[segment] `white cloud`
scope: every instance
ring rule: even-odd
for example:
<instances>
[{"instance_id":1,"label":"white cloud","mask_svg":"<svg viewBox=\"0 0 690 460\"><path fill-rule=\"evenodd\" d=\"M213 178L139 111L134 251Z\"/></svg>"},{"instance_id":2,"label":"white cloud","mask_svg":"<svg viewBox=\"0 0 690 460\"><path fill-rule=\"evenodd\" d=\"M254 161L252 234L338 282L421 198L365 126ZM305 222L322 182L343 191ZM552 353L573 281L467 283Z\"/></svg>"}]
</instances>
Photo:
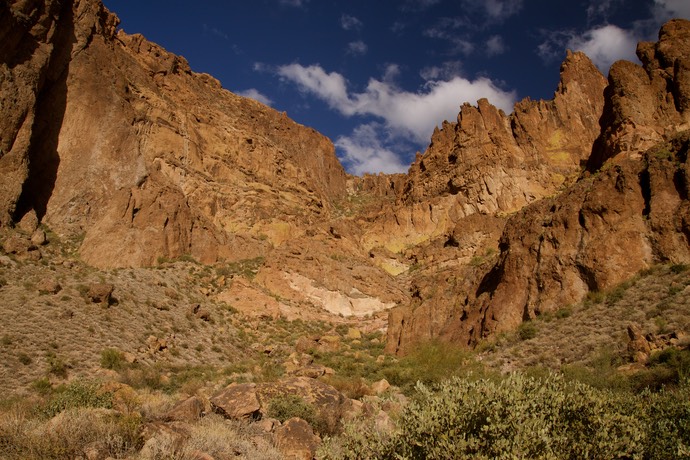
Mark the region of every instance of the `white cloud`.
<instances>
[{"instance_id":1,"label":"white cloud","mask_svg":"<svg viewBox=\"0 0 690 460\"><path fill-rule=\"evenodd\" d=\"M488 39L486 44L487 48L487 52L489 56L494 56L499 55L504 53L506 48L503 40L501 36L497 35L493 35Z\"/></svg>"},{"instance_id":2,"label":"white cloud","mask_svg":"<svg viewBox=\"0 0 690 460\"><path fill-rule=\"evenodd\" d=\"M484 2L480 2L489 18L495 21L501 22L520 11L522 7L522 0L485 0Z\"/></svg>"},{"instance_id":3,"label":"white cloud","mask_svg":"<svg viewBox=\"0 0 690 460\"><path fill-rule=\"evenodd\" d=\"M449 80L455 77L458 77L462 75L462 62L457 60L449 61L444 62L439 66L432 66L423 68L420 72L420 76L426 81L433 80Z\"/></svg>"},{"instance_id":4,"label":"white cloud","mask_svg":"<svg viewBox=\"0 0 690 460\"><path fill-rule=\"evenodd\" d=\"M555 31L549 32L549 37L538 46L538 54L546 61L561 59L565 56L565 50L581 51L589 56L602 73L607 74L612 63L621 59L630 60L636 63L637 59L635 52L638 41L644 39L642 32L637 30L626 30L614 25L601 25L585 31L579 34L572 31Z\"/></svg>"},{"instance_id":5,"label":"white cloud","mask_svg":"<svg viewBox=\"0 0 690 460\"><path fill-rule=\"evenodd\" d=\"M401 161L397 154L382 144L380 134L385 130L380 124L374 123L359 125L350 136L341 136L334 142L341 160L347 167L348 171L356 175L361 175L365 173L394 173L405 172L409 166Z\"/></svg>"},{"instance_id":6,"label":"white cloud","mask_svg":"<svg viewBox=\"0 0 690 460\"><path fill-rule=\"evenodd\" d=\"M285 79L294 82L302 91L310 93L325 101L329 106L346 116L367 115L381 118L387 127L394 135L420 143L427 142L434 128L444 120L455 119L461 104L468 101L473 102L486 96L493 104L507 112L511 112L516 96L514 91L508 92L501 89L489 79L484 77L471 81L457 76L447 81L437 80L429 80L420 92L411 92L400 89L389 81L370 79L367 86L363 92L349 94L345 77L335 72L328 73L318 65L305 67L298 64L291 64L278 68L278 74Z\"/></svg>"},{"instance_id":7,"label":"white cloud","mask_svg":"<svg viewBox=\"0 0 690 460\"><path fill-rule=\"evenodd\" d=\"M257 89L253 88L241 91L237 91L236 94L245 97L253 99L266 105L272 105L273 101L269 98L258 91Z\"/></svg>"},{"instance_id":8,"label":"white cloud","mask_svg":"<svg viewBox=\"0 0 690 460\"><path fill-rule=\"evenodd\" d=\"M587 14L588 21L602 20L606 20L615 8L616 9L622 2L622 0L590 0L590 3L586 10Z\"/></svg>"},{"instance_id":9,"label":"white cloud","mask_svg":"<svg viewBox=\"0 0 690 460\"><path fill-rule=\"evenodd\" d=\"M664 21L671 18L683 18L690 19L690 2L687 0L655 0L656 15L660 20Z\"/></svg>"},{"instance_id":10,"label":"white cloud","mask_svg":"<svg viewBox=\"0 0 690 460\"><path fill-rule=\"evenodd\" d=\"M362 21L355 17L347 14L343 14L340 21L341 25L344 30L360 30L363 25Z\"/></svg>"},{"instance_id":11,"label":"white cloud","mask_svg":"<svg viewBox=\"0 0 690 460\"><path fill-rule=\"evenodd\" d=\"M358 55L362 55L366 54L368 49L367 44L360 40L358 41L350 42L347 46L347 53L353 55L357 56Z\"/></svg>"},{"instance_id":12,"label":"white cloud","mask_svg":"<svg viewBox=\"0 0 690 460\"><path fill-rule=\"evenodd\" d=\"M622 59L637 61L635 52L638 38L631 32L613 25L605 25L587 31L580 35L573 36L568 40L567 47L575 51L582 51L589 56L592 61L602 72L607 73L609 68L613 62Z\"/></svg>"}]
</instances>

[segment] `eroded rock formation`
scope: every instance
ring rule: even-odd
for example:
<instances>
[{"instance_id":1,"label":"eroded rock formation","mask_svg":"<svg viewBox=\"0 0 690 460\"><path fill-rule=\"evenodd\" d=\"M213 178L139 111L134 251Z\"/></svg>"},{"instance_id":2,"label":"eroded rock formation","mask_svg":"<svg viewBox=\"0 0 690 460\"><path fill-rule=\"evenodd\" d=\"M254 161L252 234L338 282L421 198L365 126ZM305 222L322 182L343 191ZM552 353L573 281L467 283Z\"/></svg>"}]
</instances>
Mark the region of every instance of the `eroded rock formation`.
<instances>
[{"instance_id":1,"label":"eroded rock formation","mask_svg":"<svg viewBox=\"0 0 690 460\"><path fill-rule=\"evenodd\" d=\"M272 109L222 89L213 77L192 72L185 60L138 36L115 30L119 20L96 1L53 1L13 2L2 10L2 99L3 123L0 130L0 171L3 177L0 206L0 223L8 226L33 209L42 221L61 234L85 233L81 257L97 266L149 265L159 257L175 257L187 253L205 262L260 253L267 244L255 238L261 234L278 245L287 233L301 232L311 219L328 213L333 201L345 194L346 177L329 140Z\"/></svg>"},{"instance_id":2,"label":"eroded rock formation","mask_svg":"<svg viewBox=\"0 0 690 460\"><path fill-rule=\"evenodd\" d=\"M456 295L434 308L435 296L393 311L390 316L388 351L404 352L417 341L438 337L471 345L496 332L512 330L525 320L580 300L589 291L609 289L654 263L666 261L686 263L690 261L688 182L689 174L687 155L690 135L687 130L687 109L683 102L688 98L688 74L682 71L690 54L687 43L690 21L673 20L661 29L659 43L641 43L637 51L644 66L622 61L613 65L609 78L600 134L594 144L587 171L571 186L557 196L540 200L523 208L508 220L499 242L500 254L495 263L455 291Z\"/></svg>"}]
</instances>

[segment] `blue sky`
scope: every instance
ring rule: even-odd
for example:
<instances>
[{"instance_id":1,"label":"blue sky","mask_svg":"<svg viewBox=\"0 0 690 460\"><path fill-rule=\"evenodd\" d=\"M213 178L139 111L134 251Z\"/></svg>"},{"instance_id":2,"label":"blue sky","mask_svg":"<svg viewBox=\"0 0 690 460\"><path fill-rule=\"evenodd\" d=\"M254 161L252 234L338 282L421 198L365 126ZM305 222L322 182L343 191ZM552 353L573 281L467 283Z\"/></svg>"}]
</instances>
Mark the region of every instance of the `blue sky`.
<instances>
[{"instance_id":1,"label":"blue sky","mask_svg":"<svg viewBox=\"0 0 690 460\"><path fill-rule=\"evenodd\" d=\"M634 53L638 40L655 40L660 25L671 17L690 18L690 0L346 0L199 0L192 2L177 0L104 0L105 5L122 19L121 28L130 33L139 33L169 50L186 58L194 71L208 73L219 79L226 89L261 101L328 136L335 143L337 153L349 173L405 172L417 152L426 149L433 129L444 120L454 120L463 102L475 103L482 96L509 113L516 101L525 97L550 99L557 86L559 67L567 49L585 51L605 75L615 59L637 60Z\"/></svg>"}]
</instances>

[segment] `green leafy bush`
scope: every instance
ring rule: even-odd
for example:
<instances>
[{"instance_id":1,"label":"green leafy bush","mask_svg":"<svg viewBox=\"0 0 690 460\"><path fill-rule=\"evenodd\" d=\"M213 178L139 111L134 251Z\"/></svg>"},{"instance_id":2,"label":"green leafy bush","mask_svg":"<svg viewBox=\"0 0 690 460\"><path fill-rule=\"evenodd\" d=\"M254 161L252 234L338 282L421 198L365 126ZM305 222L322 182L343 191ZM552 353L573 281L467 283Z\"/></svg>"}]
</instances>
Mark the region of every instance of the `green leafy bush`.
<instances>
[{"instance_id":1,"label":"green leafy bush","mask_svg":"<svg viewBox=\"0 0 690 460\"><path fill-rule=\"evenodd\" d=\"M269 403L267 413L269 417L277 419L282 423L291 418L298 417L310 423L314 422L316 418L316 411L313 406L297 395L280 395L273 398Z\"/></svg>"},{"instance_id":2,"label":"green leafy bush","mask_svg":"<svg viewBox=\"0 0 690 460\"><path fill-rule=\"evenodd\" d=\"M111 348L107 348L101 351L100 365L104 368L118 371L124 367L125 361L123 353L118 350Z\"/></svg>"},{"instance_id":3,"label":"green leafy bush","mask_svg":"<svg viewBox=\"0 0 690 460\"><path fill-rule=\"evenodd\" d=\"M522 322L518 328L518 335L521 340L528 340L536 337L538 330L536 326L530 321Z\"/></svg>"},{"instance_id":4,"label":"green leafy bush","mask_svg":"<svg viewBox=\"0 0 690 460\"><path fill-rule=\"evenodd\" d=\"M417 394L397 420L397 430L390 432L378 431L373 420L358 420L346 426L341 436L326 439L319 453L321 459L353 459L360 458L383 459L483 459L532 458L536 459L629 458L663 459L670 458L688 458L690 442L690 388L684 387L675 392L633 394L629 392L601 390L551 374L544 378L532 378L519 374L513 374L500 380L454 378L435 386L417 385Z\"/></svg>"},{"instance_id":5,"label":"green leafy bush","mask_svg":"<svg viewBox=\"0 0 690 460\"><path fill-rule=\"evenodd\" d=\"M82 408L112 408L112 393L101 391L99 384L92 381L76 380L62 387L58 388L54 396L50 399L41 412L47 417L51 417L67 409Z\"/></svg>"}]
</instances>

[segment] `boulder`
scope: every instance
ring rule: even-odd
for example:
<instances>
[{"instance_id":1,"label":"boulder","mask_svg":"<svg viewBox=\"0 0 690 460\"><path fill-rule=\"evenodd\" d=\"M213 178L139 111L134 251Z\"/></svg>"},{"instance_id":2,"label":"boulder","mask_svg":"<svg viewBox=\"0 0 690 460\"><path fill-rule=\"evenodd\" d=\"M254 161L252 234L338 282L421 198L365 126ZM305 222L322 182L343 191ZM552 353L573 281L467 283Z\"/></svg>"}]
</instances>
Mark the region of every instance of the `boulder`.
<instances>
[{"instance_id":1,"label":"boulder","mask_svg":"<svg viewBox=\"0 0 690 460\"><path fill-rule=\"evenodd\" d=\"M89 285L88 292L88 297L92 303L97 303L105 305L109 305L111 301L111 297L114 290L114 285L107 283L93 283Z\"/></svg>"},{"instance_id":2,"label":"boulder","mask_svg":"<svg viewBox=\"0 0 690 460\"><path fill-rule=\"evenodd\" d=\"M38 290L40 292L48 294L56 294L60 292L62 288L58 281L51 277L47 277L42 279L37 283L36 287Z\"/></svg>"},{"instance_id":3,"label":"boulder","mask_svg":"<svg viewBox=\"0 0 690 460\"><path fill-rule=\"evenodd\" d=\"M179 402L163 416L163 420L168 421L175 421L192 423L199 420L204 414L204 404L198 397L193 396L191 397Z\"/></svg>"},{"instance_id":4,"label":"boulder","mask_svg":"<svg viewBox=\"0 0 690 460\"><path fill-rule=\"evenodd\" d=\"M275 430L275 441L278 448L283 454L286 460L312 460L320 443L320 438L314 434L312 427L305 421L296 417L288 420Z\"/></svg>"},{"instance_id":5,"label":"boulder","mask_svg":"<svg viewBox=\"0 0 690 460\"><path fill-rule=\"evenodd\" d=\"M146 343L149 353L153 354L164 351L168 348L168 341L164 338L158 338L152 335L147 338Z\"/></svg>"},{"instance_id":6,"label":"boulder","mask_svg":"<svg viewBox=\"0 0 690 460\"><path fill-rule=\"evenodd\" d=\"M372 391L375 395L379 395L387 391L391 386L387 380L385 379L381 379L371 385L371 389Z\"/></svg>"},{"instance_id":7,"label":"boulder","mask_svg":"<svg viewBox=\"0 0 690 460\"><path fill-rule=\"evenodd\" d=\"M32 234L31 239L31 243L36 246L41 246L47 244L47 237L45 232L41 229L36 229Z\"/></svg>"},{"instance_id":8,"label":"boulder","mask_svg":"<svg viewBox=\"0 0 690 460\"><path fill-rule=\"evenodd\" d=\"M635 362L646 363L651 352L650 344L638 326L630 324L627 329L629 340L627 347L627 350L631 358Z\"/></svg>"},{"instance_id":9,"label":"boulder","mask_svg":"<svg viewBox=\"0 0 690 460\"><path fill-rule=\"evenodd\" d=\"M213 412L217 413L228 419L247 420L257 420L261 418L260 412L261 406L257 394L257 385L253 383L245 383L241 384L233 383L212 397L210 401Z\"/></svg>"}]
</instances>

